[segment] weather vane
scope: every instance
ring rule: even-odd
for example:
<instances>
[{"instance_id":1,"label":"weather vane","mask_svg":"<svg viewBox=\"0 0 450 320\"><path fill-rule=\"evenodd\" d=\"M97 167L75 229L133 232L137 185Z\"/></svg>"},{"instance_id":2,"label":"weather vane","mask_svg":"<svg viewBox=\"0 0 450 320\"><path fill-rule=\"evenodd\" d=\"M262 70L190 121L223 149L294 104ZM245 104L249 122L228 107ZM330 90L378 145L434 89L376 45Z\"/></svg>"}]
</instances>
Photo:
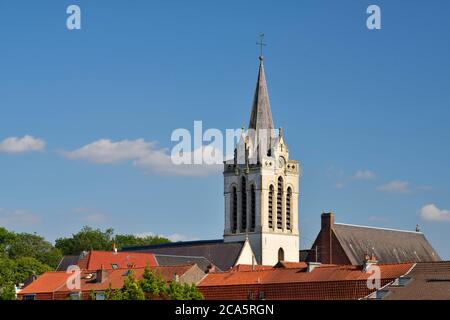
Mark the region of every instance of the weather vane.
<instances>
[{"instance_id":1,"label":"weather vane","mask_svg":"<svg viewBox=\"0 0 450 320\"><path fill-rule=\"evenodd\" d=\"M260 33L259 36L260 37L260 41L256 43L256 44L260 46L260 60L264 59L263 58L263 47L267 45L263 40L264 40L264 33Z\"/></svg>"}]
</instances>

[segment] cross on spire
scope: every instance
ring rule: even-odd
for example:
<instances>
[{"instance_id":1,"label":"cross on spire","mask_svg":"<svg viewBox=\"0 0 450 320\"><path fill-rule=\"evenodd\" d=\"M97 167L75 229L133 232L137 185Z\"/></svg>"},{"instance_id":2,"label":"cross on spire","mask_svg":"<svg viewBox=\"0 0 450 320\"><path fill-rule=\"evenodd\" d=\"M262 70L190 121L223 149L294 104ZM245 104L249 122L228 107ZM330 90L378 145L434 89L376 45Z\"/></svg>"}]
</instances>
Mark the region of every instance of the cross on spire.
<instances>
[{"instance_id":1,"label":"cross on spire","mask_svg":"<svg viewBox=\"0 0 450 320\"><path fill-rule=\"evenodd\" d=\"M260 56L259 58L262 62L263 58L263 47L266 46L267 46L267 44L263 42L264 38L264 33L260 33L259 36L260 37L260 41L256 43L256 44L260 46Z\"/></svg>"}]
</instances>

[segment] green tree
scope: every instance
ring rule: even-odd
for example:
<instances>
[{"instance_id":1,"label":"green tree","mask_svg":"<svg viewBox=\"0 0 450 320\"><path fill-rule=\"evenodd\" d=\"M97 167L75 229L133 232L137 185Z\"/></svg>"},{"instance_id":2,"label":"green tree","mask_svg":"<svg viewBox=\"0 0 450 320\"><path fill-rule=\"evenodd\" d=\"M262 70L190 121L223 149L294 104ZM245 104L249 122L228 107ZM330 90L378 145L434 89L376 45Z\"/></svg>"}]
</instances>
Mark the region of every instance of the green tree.
<instances>
[{"instance_id":1,"label":"green tree","mask_svg":"<svg viewBox=\"0 0 450 320\"><path fill-rule=\"evenodd\" d=\"M0 255L6 256L12 259L18 259L24 257L31 257L36 259L42 263L50 266L56 268L62 257L60 250L56 248L42 237L35 234L19 233L10 232L4 228L0 228Z\"/></svg>"},{"instance_id":2,"label":"green tree","mask_svg":"<svg viewBox=\"0 0 450 320\"><path fill-rule=\"evenodd\" d=\"M168 239L156 236L138 237L134 235L114 235L114 230L110 228L104 231L86 226L77 233L68 238L60 238L56 240L55 247L61 250L64 255L79 254L83 251L98 250L111 250L114 243L119 248L127 246L150 245L170 242Z\"/></svg>"},{"instance_id":3,"label":"green tree","mask_svg":"<svg viewBox=\"0 0 450 320\"><path fill-rule=\"evenodd\" d=\"M184 293L184 300L203 300L203 296L196 285L194 284L188 285L190 284L184 284L184 289L183 287Z\"/></svg>"},{"instance_id":4,"label":"green tree","mask_svg":"<svg viewBox=\"0 0 450 320\"><path fill-rule=\"evenodd\" d=\"M168 290L166 283L160 274L157 274L149 269L147 266L144 271L143 277L140 282L141 287L144 292L150 294L155 297L161 297L167 293L167 288Z\"/></svg>"},{"instance_id":5,"label":"green tree","mask_svg":"<svg viewBox=\"0 0 450 320\"><path fill-rule=\"evenodd\" d=\"M112 289L111 283L110 283L107 290L105 292L105 300L124 300L123 296L122 291L121 289L117 290Z\"/></svg>"},{"instance_id":6,"label":"green tree","mask_svg":"<svg viewBox=\"0 0 450 320\"><path fill-rule=\"evenodd\" d=\"M2 287L0 287L0 300L15 300L16 298L15 287L13 283L9 283Z\"/></svg>"},{"instance_id":7,"label":"green tree","mask_svg":"<svg viewBox=\"0 0 450 320\"><path fill-rule=\"evenodd\" d=\"M171 241L166 238L158 236L151 236L139 237L134 235L126 234L124 235L116 235L114 238L114 242L118 248L122 248L128 246L135 246L154 245L166 243L168 243Z\"/></svg>"},{"instance_id":8,"label":"green tree","mask_svg":"<svg viewBox=\"0 0 450 320\"><path fill-rule=\"evenodd\" d=\"M145 296L144 292L140 286L138 281L136 279L134 273L134 271L130 270L129 270L128 274L124 281L124 285L121 291L122 296L122 300L145 300Z\"/></svg>"},{"instance_id":9,"label":"green tree","mask_svg":"<svg viewBox=\"0 0 450 320\"><path fill-rule=\"evenodd\" d=\"M15 294L12 297L11 293L14 288L15 280L16 276L15 275L16 262L8 258L2 257L4 258L0 258L0 300L10 300L14 298Z\"/></svg>"},{"instance_id":10,"label":"green tree","mask_svg":"<svg viewBox=\"0 0 450 320\"><path fill-rule=\"evenodd\" d=\"M21 233L19 234L9 231L4 228L0 228L0 299L11 299L15 298L15 284L24 283L32 274L39 275L47 271L53 270L57 265L61 258L61 254L59 250L54 248L51 243L44 240L44 238L34 234Z\"/></svg>"},{"instance_id":11,"label":"green tree","mask_svg":"<svg viewBox=\"0 0 450 320\"><path fill-rule=\"evenodd\" d=\"M10 244L14 242L15 234L2 227L0 227L0 257L3 255L7 255L8 253L8 249Z\"/></svg>"},{"instance_id":12,"label":"green tree","mask_svg":"<svg viewBox=\"0 0 450 320\"><path fill-rule=\"evenodd\" d=\"M111 250L112 239L113 233L113 229L107 229L104 233L99 229L94 229L88 226L84 226L78 233L74 234L69 238L61 238L57 239L55 243L55 247L61 250L64 255L79 254L83 251L98 250Z\"/></svg>"},{"instance_id":13,"label":"green tree","mask_svg":"<svg viewBox=\"0 0 450 320\"><path fill-rule=\"evenodd\" d=\"M202 300L203 296L195 285L195 284L190 285L188 284L180 284L180 283L176 281L172 281L169 285L168 290L168 295L171 300Z\"/></svg>"},{"instance_id":14,"label":"green tree","mask_svg":"<svg viewBox=\"0 0 450 320\"><path fill-rule=\"evenodd\" d=\"M179 282L175 281L171 281L168 287L168 296L170 299L171 300L185 300L184 288L183 287Z\"/></svg>"},{"instance_id":15,"label":"green tree","mask_svg":"<svg viewBox=\"0 0 450 320\"><path fill-rule=\"evenodd\" d=\"M22 283L31 275L40 275L46 272L54 270L53 268L48 265L44 264L38 260L34 258L30 257L21 257L15 261L16 265L15 272L15 279L14 279L16 283Z\"/></svg>"}]
</instances>

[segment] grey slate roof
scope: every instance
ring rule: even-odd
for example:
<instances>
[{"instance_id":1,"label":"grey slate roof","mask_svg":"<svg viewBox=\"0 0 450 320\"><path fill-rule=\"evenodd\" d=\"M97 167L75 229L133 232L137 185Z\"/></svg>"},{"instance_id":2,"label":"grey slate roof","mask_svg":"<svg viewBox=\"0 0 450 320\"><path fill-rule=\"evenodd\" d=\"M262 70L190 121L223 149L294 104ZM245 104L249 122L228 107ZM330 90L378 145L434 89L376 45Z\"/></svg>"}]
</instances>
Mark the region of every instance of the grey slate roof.
<instances>
[{"instance_id":1,"label":"grey slate roof","mask_svg":"<svg viewBox=\"0 0 450 320\"><path fill-rule=\"evenodd\" d=\"M268 91L267 85L265 77L264 66L261 58L258 76L252 108L249 125L249 129L272 129L273 131L274 126L272 116Z\"/></svg>"},{"instance_id":2,"label":"grey slate roof","mask_svg":"<svg viewBox=\"0 0 450 320\"><path fill-rule=\"evenodd\" d=\"M234 266L244 245L244 242L225 242L222 240L205 240L201 241L194 241L178 242L156 245L128 247L122 248L122 251L149 252L149 253L171 255L198 257L203 257L207 259L220 269L224 271Z\"/></svg>"},{"instance_id":3,"label":"grey slate roof","mask_svg":"<svg viewBox=\"0 0 450 320\"><path fill-rule=\"evenodd\" d=\"M333 229L343 249L353 265L362 265L365 253L374 253L377 259L381 263L419 262L441 261L439 256L421 232L406 231L350 225L335 223Z\"/></svg>"},{"instance_id":4,"label":"grey slate roof","mask_svg":"<svg viewBox=\"0 0 450 320\"><path fill-rule=\"evenodd\" d=\"M155 258L159 266L173 266L180 265L191 264L195 263L202 271L206 273L208 271L208 267L213 263L204 257L188 256L172 255L158 254L154 254ZM222 271L217 266L215 271Z\"/></svg>"},{"instance_id":5,"label":"grey slate roof","mask_svg":"<svg viewBox=\"0 0 450 320\"><path fill-rule=\"evenodd\" d=\"M299 262L306 262L308 256L311 250L307 249L302 249L304 250L299 250Z\"/></svg>"},{"instance_id":6,"label":"grey slate roof","mask_svg":"<svg viewBox=\"0 0 450 320\"><path fill-rule=\"evenodd\" d=\"M441 262L433 262L417 263L412 270L405 276L406 280L404 285L399 286L394 284L382 289L387 292L382 299L388 300L450 300L450 261L443 261Z\"/></svg>"},{"instance_id":7,"label":"grey slate roof","mask_svg":"<svg viewBox=\"0 0 450 320\"><path fill-rule=\"evenodd\" d=\"M78 262L80 258L80 255L67 255L63 256L57 268L56 267L56 271L66 271L69 266L73 265L77 265Z\"/></svg>"}]
</instances>

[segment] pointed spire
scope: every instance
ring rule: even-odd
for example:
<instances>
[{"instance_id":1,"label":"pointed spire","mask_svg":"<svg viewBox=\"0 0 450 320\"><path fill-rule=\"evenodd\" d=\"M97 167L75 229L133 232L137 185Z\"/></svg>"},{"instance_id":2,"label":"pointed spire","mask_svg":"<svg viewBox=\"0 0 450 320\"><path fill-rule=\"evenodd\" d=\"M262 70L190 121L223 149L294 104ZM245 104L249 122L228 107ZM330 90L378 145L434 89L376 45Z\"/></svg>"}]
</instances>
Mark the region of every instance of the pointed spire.
<instances>
[{"instance_id":1,"label":"pointed spire","mask_svg":"<svg viewBox=\"0 0 450 320\"><path fill-rule=\"evenodd\" d=\"M249 129L253 129L257 130L262 129L269 129L272 131L274 127L273 122L268 91L265 76L263 60L262 56L259 57L260 61L258 77L255 92L249 125Z\"/></svg>"}]
</instances>

